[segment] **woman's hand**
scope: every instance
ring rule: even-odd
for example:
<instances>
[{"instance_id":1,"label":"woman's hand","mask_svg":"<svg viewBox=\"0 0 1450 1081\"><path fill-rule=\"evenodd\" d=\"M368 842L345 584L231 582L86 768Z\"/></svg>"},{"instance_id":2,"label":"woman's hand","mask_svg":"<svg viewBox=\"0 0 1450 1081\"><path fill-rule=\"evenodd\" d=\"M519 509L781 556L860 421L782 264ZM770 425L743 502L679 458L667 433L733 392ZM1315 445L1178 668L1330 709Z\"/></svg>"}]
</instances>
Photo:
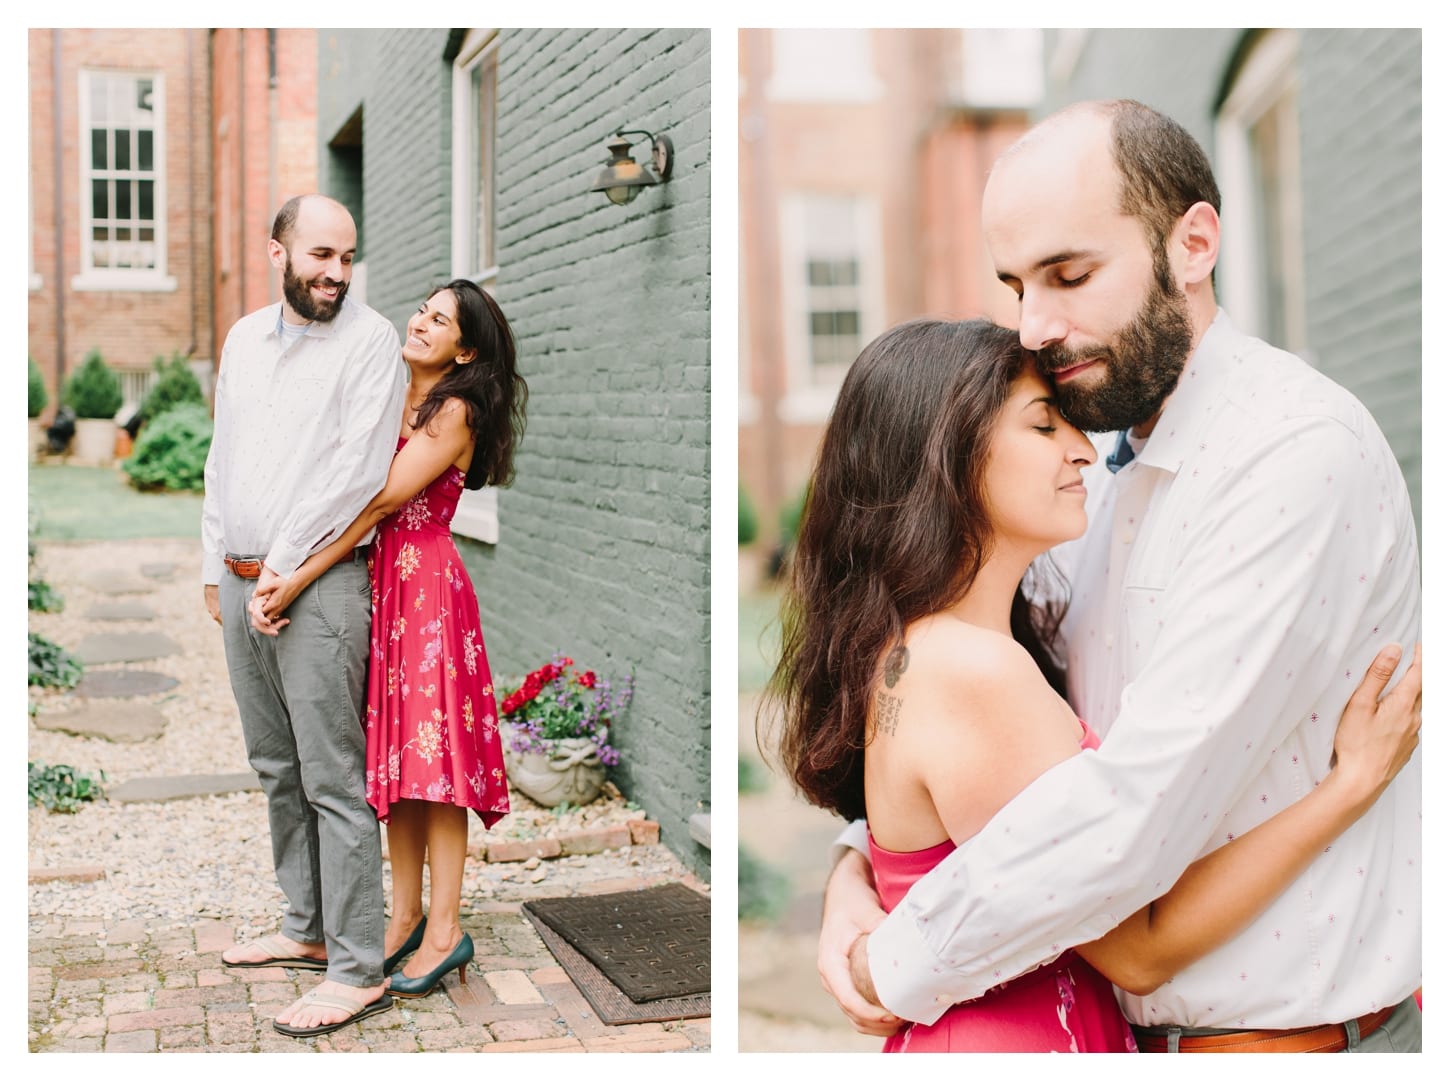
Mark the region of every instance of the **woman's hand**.
<instances>
[{"instance_id":1,"label":"woman's hand","mask_svg":"<svg viewBox=\"0 0 1450 1081\"><path fill-rule=\"evenodd\" d=\"M1345 707L1334 740L1335 761L1329 779L1338 778L1348 794L1366 806L1375 801L1410 758L1418 744L1421 725L1421 646L1416 645L1413 660L1402 679L1390 692L1379 697L1401 659L1402 649L1396 644L1382 648Z\"/></svg>"},{"instance_id":2,"label":"woman's hand","mask_svg":"<svg viewBox=\"0 0 1450 1081\"><path fill-rule=\"evenodd\" d=\"M264 567L253 596L248 603L247 611L253 628L260 633L275 637L291 620L279 617L287 609L307 583L302 578L301 569L285 579Z\"/></svg>"}]
</instances>

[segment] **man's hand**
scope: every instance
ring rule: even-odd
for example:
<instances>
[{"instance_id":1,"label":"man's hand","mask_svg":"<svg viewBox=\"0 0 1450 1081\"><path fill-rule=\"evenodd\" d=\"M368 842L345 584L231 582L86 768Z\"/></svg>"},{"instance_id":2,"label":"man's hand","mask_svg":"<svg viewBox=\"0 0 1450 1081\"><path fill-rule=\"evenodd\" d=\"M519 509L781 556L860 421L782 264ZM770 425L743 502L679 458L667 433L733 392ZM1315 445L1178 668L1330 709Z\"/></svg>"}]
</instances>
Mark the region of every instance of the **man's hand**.
<instances>
[{"instance_id":1,"label":"man's hand","mask_svg":"<svg viewBox=\"0 0 1450 1081\"><path fill-rule=\"evenodd\" d=\"M207 612L219 626L222 622L219 599L219 587L215 584L204 585L204 605Z\"/></svg>"},{"instance_id":2,"label":"man's hand","mask_svg":"<svg viewBox=\"0 0 1450 1081\"><path fill-rule=\"evenodd\" d=\"M290 580L282 577L263 564L254 593L248 603L247 610L252 627L260 633L275 637L290 620L278 618L264 610L275 594L283 590Z\"/></svg>"},{"instance_id":3,"label":"man's hand","mask_svg":"<svg viewBox=\"0 0 1450 1081\"><path fill-rule=\"evenodd\" d=\"M859 992L853 977L853 951L859 954L859 967L867 972L865 982L873 999L875 994L866 965L865 936L884 919L866 858L853 850L840 860L827 883L818 951L818 969L824 988L835 1000L859 1033L884 1037L893 1034L902 1024L901 1020Z\"/></svg>"}]
</instances>

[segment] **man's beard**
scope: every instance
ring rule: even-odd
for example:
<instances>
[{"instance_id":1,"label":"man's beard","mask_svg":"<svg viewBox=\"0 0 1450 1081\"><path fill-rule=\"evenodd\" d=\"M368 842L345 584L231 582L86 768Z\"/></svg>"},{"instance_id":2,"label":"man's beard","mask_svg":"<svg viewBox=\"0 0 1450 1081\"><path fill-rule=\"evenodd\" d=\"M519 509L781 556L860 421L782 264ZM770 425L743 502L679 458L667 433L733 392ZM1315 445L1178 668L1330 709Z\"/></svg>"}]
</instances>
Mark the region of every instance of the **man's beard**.
<instances>
[{"instance_id":1,"label":"man's beard","mask_svg":"<svg viewBox=\"0 0 1450 1081\"><path fill-rule=\"evenodd\" d=\"M307 283L295 275L289 252L284 270L283 283L284 298L295 313L306 320L318 322L329 322L338 314L350 283L336 283L324 276ZM338 284L338 296L330 301L315 299L309 291L313 283L320 285Z\"/></svg>"},{"instance_id":2,"label":"man's beard","mask_svg":"<svg viewBox=\"0 0 1450 1081\"><path fill-rule=\"evenodd\" d=\"M1140 425L1155 416L1176 386L1192 348L1193 330L1185 295L1174 287L1161 251L1155 257L1153 279L1144 302L1135 317L1105 345L1074 346L1048 345L1038 352L1039 363L1046 372L1060 371L1096 358L1102 360L1106 372L1095 384L1079 380L1055 384L1060 413L1073 425L1085 431L1113 431Z\"/></svg>"}]
</instances>

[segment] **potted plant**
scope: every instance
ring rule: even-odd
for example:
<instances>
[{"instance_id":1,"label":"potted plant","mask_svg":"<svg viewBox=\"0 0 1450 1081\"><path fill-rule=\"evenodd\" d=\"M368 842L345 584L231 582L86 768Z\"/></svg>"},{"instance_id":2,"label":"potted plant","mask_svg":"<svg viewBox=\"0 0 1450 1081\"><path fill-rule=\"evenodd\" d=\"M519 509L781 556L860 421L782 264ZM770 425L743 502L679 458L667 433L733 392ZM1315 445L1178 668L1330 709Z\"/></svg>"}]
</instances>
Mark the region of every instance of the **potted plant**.
<instances>
[{"instance_id":1,"label":"potted plant","mask_svg":"<svg viewBox=\"0 0 1450 1081\"><path fill-rule=\"evenodd\" d=\"M608 680L590 670L574 671L572 658L557 655L553 661L528 674L519 686L505 697L500 706L504 728L504 752L510 783L531 800L547 808L566 802L578 806L595 800L603 786L607 767L618 764L619 752L609 743L610 729L633 697L633 674L625 678L622 689L617 693Z\"/></svg>"},{"instance_id":2,"label":"potted plant","mask_svg":"<svg viewBox=\"0 0 1450 1081\"><path fill-rule=\"evenodd\" d=\"M123 398L119 377L105 364L98 349L91 349L82 364L66 383L64 398L76 414L76 431L72 447L75 457L87 463L107 465L113 460L115 451L115 416L122 404Z\"/></svg>"},{"instance_id":3,"label":"potted plant","mask_svg":"<svg viewBox=\"0 0 1450 1081\"><path fill-rule=\"evenodd\" d=\"M36 460L40 447L44 440L44 424L39 418L50 401L43 376L33 357L29 357L28 415L29 419L29 457L32 462Z\"/></svg>"}]
</instances>

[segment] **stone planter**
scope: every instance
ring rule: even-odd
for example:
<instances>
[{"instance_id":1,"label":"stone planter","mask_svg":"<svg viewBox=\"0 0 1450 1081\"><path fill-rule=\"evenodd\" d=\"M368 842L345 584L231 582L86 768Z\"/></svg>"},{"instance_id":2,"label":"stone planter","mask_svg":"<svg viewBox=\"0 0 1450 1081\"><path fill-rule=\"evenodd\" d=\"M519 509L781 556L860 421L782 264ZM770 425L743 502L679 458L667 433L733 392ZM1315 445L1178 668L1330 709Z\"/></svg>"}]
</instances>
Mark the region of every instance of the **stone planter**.
<instances>
[{"instance_id":1,"label":"stone planter","mask_svg":"<svg viewBox=\"0 0 1450 1081\"><path fill-rule=\"evenodd\" d=\"M113 419L76 419L75 431L70 447L72 459L78 464L109 466L114 461L116 438L116 425Z\"/></svg>"},{"instance_id":2,"label":"stone planter","mask_svg":"<svg viewBox=\"0 0 1450 1081\"><path fill-rule=\"evenodd\" d=\"M513 749L506 731L504 737L504 753L509 782L532 801L544 807L553 807L564 802L577 806L589 803L599 795L606 777L606 768L599 758L593 740L584 737L550 740L548 753L533 752L519 753Z\"/></svg>"},{"instance_id":3,"label":"stone planter","mask_svg":"<svg viewBox=\"0 0 1450 1081\"><path fill-rule=\"evenodd\" d=\"M29 423L29 461L33 463L39 459L41 448L45 446L46 440L46 425L40 418L30 418Z\"/></svg>"}]
</instances>

